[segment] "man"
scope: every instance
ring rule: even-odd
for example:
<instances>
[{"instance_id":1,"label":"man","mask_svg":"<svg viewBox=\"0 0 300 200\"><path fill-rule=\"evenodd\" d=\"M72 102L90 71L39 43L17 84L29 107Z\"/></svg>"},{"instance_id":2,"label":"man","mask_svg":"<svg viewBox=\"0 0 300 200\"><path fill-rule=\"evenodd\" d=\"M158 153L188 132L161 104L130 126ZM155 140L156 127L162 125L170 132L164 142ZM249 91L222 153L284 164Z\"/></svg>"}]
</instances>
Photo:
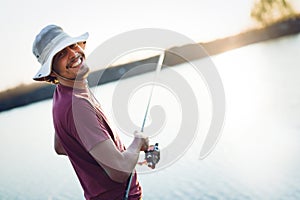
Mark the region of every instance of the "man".
<instances>
[{"instance_id":1,"label":"man","mask_svg":"<svg viewBox=\"0 0 300 200\"><path fill-rule=\"evenodd\" d=\"M99 104L90 91L87 84L87 76L90 68L86 65L84 50L86 41L88 37L88 32L78 37L71 37L64 32L61 28L55 25L49 25L42 29L40 33L37 35L33 44L33 53L36 57L41 65L40 69L33 79L37 81L44 81L56 84L56 87L53 98L53 119L55 130L55 149L58 154L67 155L77 175L83 189L85 198L89 200L120 200L124 196L129 176L133 172L139 156L139 151L144 151L148 149L148 137L140 132L135 132L133 141L126 150L117 134L113 132ZM136 173L133 173L129 193L129 199L133 200L137 199L141 199L142 193L141 187L137 179Z\"/></svg>"}]
</instances>

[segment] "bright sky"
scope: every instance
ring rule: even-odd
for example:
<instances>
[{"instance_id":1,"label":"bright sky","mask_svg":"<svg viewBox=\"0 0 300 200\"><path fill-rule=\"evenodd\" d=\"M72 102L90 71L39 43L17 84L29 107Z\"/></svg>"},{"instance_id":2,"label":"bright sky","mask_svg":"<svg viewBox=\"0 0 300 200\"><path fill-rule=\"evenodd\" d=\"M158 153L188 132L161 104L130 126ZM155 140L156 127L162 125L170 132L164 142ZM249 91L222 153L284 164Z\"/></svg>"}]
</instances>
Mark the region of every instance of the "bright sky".
<instances>
[{"instance_id":1,"label":"bright sky","mask_svg":"<svg viewBox=\"0 0 300 200\"><path fill-rule=\"evenodd\" d=\"M136 0L120 1L112 0L108 1L56 0L47 1L35 0L20 1L12 0L5 0L1 2L0 15L0 20L2 48L0 49L2 59L1 66L2 74L0 88L2 90L15 86L21 83L32 83L32 77L37 72L39 65L32 53L32 43L37 33L45 26L49 24L56 24L64 28L66 32L73 36L77 36L85 32L89 32L90 36L86 52L87 56L99 45L106 40L114 36L124 32L140 28L160 28L172 30L182 34L198 42L208 41L216 38L238 33L247 29L253 24L249 16L253 0L187 0L183 1L165 0L154 0L150 1Z\"/></svg>"}]
</instances>

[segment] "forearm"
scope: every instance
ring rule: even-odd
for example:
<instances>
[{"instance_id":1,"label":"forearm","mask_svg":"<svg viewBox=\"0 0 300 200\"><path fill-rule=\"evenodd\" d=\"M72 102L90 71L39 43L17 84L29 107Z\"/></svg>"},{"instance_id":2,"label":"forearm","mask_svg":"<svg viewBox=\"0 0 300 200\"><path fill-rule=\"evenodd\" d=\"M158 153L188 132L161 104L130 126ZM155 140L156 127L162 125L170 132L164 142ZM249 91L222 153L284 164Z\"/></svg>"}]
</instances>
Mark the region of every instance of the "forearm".
<instances>
[{"instance_id":1,"label":"forearm","mask_svg":"<svg viewBox=\"0 0 300 200\"><path fill-rule=\"evenodd\" d=\"M98 163L100 163L105 166L120 172L123 173L131 173L135 167L139 157L139 150L140 144L135 140L133 140L133 141L130 145L125 151L121 152L118 150L116 148L111 140L107 140L103 142L102 142L95 147L90 152L95 159L96 159ZM102 153L104 152L108 152L106 154Z\"/></svg>"},{"instance_id":2,"label":"forearm","mask_svg":"<svg viewBox=\"0 0 300 200\"><path fill-rule=\"evenodd\" d=\"M139 156L140 151L143 144L142 139L138 138L135 138L128 148L125 151L121 152L116 148L113 142L109 139L98 144L90 151L91 154L96 160L104 169L111 179L118 182L125 182L128 178L130 174L134 169L137 163ZM105 154L102 152L106 152Z\"/></svg>"},{"instance_id":3,"label":"forearm","mask_svg":"<svg viewBox=\"0 0 300 200\"><path fill-rule=\"evenodd\" d=\"M127 151L122 152L122 155L123 157L121 165L123 166L125 172L132 172L136 165L138 161L140 150L142 145L141 144L136 137L133 141L126 150Z\"/></svg>"},{"instance_id":4,"label":"forearm","mask_svg":"<svg viewBox=\"0 0 300 200\"><path fill-rule=\"evenodd\" d=\"M121 154L122 158L118 160L120 162L118 163L119 169L117 170L111 171L109 175L114 181L121 182L121 183L126 181L129 179L128 178L133 171L138 161L140 151L141 147L141 143L135 138L125 152L124 150Z\"/></svg>"},{"instance_id":5,"label":"forearm","mask_svg":"<svg viewBox=\"0 0 300 200\"><path fill-rule=\"evenodd\" d=\"M138 161L139 155L139 153L135 153L128 151L124 151L122 154L122 159L119 159L118 162L117 166L114 166L114 167L107 170L108 169L106 166L105 170L112 180L122 183L127 181L129 176L133 172L136 165Z\"/></svg>"}]
</instances>

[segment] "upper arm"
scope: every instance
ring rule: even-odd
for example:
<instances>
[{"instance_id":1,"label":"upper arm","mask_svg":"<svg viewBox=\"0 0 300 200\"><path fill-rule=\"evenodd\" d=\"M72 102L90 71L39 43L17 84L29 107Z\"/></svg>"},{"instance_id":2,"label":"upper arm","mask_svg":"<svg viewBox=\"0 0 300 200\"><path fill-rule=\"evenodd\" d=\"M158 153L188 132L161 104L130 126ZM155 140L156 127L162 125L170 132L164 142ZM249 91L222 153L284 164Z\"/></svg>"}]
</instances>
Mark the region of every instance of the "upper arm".
<instances>
[{"instance_id":1,"label":"upper arm","mask_svg":"<svg viewBox=\"0 0 300 200\"><path fill-rule=\"evenodd\" d=\"M121 170L120 162L123 158L123 156L121 152L117 149L111 139L107 139L107 140L100 142L96 145L90 150L90 154L99 162L104 165L120 170Z\"/></svg>"},{"instance_id":2,"label":"upper arm","mask_svg":"<svg viewBox=\"0 0 300 200\"><path fill-rule=\"evenodd\" d=\"M109 129L106 125L102 115L96 111L90 103L85 100L79 100L73 105L73 113L74 121L79 139L82 143L85 148L93 157L103 168L112 180L119 182L125 182L132 171L136 163L135 159L127 153L121 152L116 146L109 134Z\"/></svg>"},{"instance_id":3,"label":"upper arm","mask_svg":"<svg viewBox=\"0 0 300 200\"><path fill-rule=\"evenodd\" d=\"M104 141L110 138L109 132L108 131L104 124L103 118L91 104L91 103L84 99L75 99L72 108L72 115L73 117L72 128L76 133L75 137L79 140L87 151L90 151L93 147L99 143Z\"/></svg>"}]
</instances>

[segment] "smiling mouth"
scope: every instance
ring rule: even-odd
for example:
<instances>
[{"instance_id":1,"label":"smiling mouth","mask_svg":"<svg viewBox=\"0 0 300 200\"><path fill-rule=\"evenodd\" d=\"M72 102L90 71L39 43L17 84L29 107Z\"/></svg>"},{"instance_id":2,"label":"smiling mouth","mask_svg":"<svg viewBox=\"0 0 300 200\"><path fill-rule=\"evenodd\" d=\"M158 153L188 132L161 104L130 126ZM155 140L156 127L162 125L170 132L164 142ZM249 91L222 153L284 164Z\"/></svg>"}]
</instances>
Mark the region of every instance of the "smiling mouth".
<instances>
[{"instance_id":1,"label":"smiling mouth","mask_svg":"<svg viewBox=\"0 0 300 200\"><path fill-rule=\"evenodd\" d=\"M76 68L80 67L83 62L83 57L80 55L77 56L70 61L66 67L67 69L72 68Z\"/></svg>"}]
</instances>

